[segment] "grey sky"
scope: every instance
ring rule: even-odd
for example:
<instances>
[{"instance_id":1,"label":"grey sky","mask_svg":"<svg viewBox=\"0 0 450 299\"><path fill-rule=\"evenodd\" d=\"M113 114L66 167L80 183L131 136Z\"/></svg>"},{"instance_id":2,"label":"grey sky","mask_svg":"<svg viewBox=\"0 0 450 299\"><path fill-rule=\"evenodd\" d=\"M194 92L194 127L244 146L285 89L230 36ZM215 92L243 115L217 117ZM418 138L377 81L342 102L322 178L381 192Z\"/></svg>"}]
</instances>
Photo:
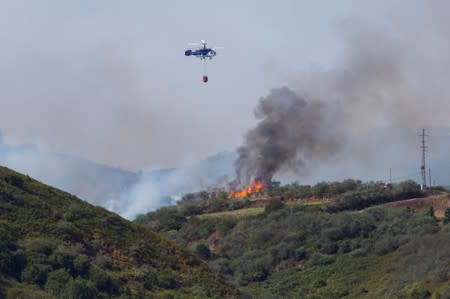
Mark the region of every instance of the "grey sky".
<instances>
[{"instance_id":1,"label":"grey sky","mask_svg":"<svg viewBox=\"0 0 450 299\"><path fill-rule=\"evenodd\" d=\"M203 5L187 1L35 1L0 1L0 127L8 141L35 143L50 149L129 169L168 167L197 160L220 151L234 149L242 143L243 135L254 123L253 110L259 97L264 96L271 88L293 83L305 70L315 67L326 69L338 63L346 47L339 29L345 20L356 18L384 29L399 28L391 33L421 50L421 44L432 43L438 55L448 49L447 38L440 38L447 21L448 5L443 1L432 2L438 9L428 6L426 1L331 1L227 1L207 2ZM201 84L202 66L198 60L182 55L188 43L202 39L225 48L208 66L209 84ZM450 60L446 57L443 66Z\"/></svg>"}]
</instances>

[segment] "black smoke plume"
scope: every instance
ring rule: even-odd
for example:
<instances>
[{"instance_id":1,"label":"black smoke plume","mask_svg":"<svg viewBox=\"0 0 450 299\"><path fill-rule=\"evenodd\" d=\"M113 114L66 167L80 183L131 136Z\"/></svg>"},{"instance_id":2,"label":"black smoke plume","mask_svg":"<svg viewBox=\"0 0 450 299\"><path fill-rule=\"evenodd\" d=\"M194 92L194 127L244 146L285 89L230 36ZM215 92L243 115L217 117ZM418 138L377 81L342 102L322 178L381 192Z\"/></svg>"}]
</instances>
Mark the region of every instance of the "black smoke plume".
<instances>
[{"instance_id":1,"label":"black smoke plume","mask_svg":"<svg viewBox=\"0 0 450 299\"><path fill-rule=\"evenodd\" d=\"M255 110L255 116L259 121L256 127L248 132L245 137L245 144L238 149L239 156L235 163L237 180L234 184L241 187L248 184L254 180L261 180L267 183L271 181L274 174L282 169L298 172L302 170L304 166L303 158L311 159L319 157L328 156L337 151L339 144L338 135L331 133L332 127L327 126L327 121L325 107L322 103L314 101L309 103L290 89L286 87L271 89L268 96L261 98Z\"/></svg>"}]
</instances>

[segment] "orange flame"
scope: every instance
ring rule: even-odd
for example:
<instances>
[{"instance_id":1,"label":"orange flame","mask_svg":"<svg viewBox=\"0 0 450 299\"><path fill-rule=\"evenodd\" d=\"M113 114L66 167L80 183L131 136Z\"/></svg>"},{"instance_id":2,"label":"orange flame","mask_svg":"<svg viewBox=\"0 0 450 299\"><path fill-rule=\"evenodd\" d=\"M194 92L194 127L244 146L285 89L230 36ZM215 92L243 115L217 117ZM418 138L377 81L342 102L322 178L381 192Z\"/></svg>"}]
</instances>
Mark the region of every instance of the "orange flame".
<instances>
[{"instance_id":1,"label":"orange flame","mask_svg":"<svg viewBox=\"0 0 450 299\"><path fill-rule=\"evenodd\" d=\"M250 194L261 192L266 187L264 183L262 181L256 180L251 183L251 184L239 191L232 190L228 192L228 197L233 199L237 199L249 196Z\"/></svg>"}]
</instances>

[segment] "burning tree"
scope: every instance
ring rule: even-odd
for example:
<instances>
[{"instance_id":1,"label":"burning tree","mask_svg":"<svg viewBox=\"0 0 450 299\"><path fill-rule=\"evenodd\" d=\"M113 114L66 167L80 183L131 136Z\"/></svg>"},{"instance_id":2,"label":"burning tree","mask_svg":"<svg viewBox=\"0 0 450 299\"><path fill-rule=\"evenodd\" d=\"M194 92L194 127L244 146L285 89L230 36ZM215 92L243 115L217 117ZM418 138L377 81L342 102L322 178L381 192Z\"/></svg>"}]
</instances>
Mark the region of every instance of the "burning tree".
<instances>
[{"instance_id":1,"label":"burning tree","mask_svg":"<svg viewBox=\"0 0 450 299\"><path fill-rule=\"evenodd\" d=\"M264 181L260 179L255 180L245 187L239 190L235 188L231 188L231 189L228 193L228 197L233 199L237 199L250 196L251 194L258 193L266 189L267 185Z\"/></svg>"}]
</instances>

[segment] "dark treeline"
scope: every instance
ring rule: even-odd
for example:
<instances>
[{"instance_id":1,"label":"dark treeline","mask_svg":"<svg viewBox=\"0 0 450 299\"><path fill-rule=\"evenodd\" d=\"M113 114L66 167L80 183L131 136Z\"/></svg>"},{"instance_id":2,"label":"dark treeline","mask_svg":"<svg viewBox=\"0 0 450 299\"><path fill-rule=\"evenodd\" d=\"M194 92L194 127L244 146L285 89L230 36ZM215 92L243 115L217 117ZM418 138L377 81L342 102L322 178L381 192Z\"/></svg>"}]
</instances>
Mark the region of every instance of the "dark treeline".
<instances>
[{"instance_id":1,"label":"dark treeline","mask_svg":"<svg viewBox=\"0 0 450 299\"><path fill-rule=\"evenodd\" d=\"M256 195L264 198L279 199L282 201L313 199L322 200L328 203L326 207L328 211L356 210L368 207L377 204L414 197L419 197L423 195L420 191L420 186L413 181L406 181L395 184L387 184L380 182L373 182L363 183L359 180L348 179L341 182L320 182L314 185L300 185L297 183L282 185L278 182L273 182L266 191ZM155 219L181 217L176 222L183 221L181 218L208 213L236 210L252 206L251 198L249 197L236 200L229 200L226 192L209 191L203 191L196 193L189 193L183 196L176 206L164 207L156 211L141 215L137 217L136 221L142 224L150 222Z\"/></svg>"}]
</instances>

